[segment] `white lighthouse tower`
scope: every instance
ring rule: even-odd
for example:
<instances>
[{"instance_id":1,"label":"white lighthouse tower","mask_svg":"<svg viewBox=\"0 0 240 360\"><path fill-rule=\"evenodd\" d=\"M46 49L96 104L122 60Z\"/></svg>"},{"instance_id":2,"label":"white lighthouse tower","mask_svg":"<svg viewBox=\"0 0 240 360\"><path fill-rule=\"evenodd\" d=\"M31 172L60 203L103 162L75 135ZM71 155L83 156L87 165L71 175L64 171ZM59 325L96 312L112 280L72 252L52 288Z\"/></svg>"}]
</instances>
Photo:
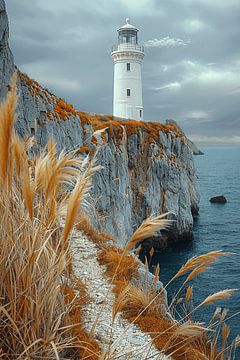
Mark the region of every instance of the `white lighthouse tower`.
<instances>
[{"instance_id":1,"label":"white lighthouse tower","mask_svg":"<svg viewBox=\"0 0 240 360\"><path fill-rule=\"evenodd\" d=\"M122 27L118 29L118 45L114 46L111 54L114 64L114 84L113 107L113 115L117 117L143 120L142 82L141 75L141 66L144 55L144 48L138 44L138 29L134 26L130 24L130 19L126 18L126 23Z\"/></svg>"}]
</instances>

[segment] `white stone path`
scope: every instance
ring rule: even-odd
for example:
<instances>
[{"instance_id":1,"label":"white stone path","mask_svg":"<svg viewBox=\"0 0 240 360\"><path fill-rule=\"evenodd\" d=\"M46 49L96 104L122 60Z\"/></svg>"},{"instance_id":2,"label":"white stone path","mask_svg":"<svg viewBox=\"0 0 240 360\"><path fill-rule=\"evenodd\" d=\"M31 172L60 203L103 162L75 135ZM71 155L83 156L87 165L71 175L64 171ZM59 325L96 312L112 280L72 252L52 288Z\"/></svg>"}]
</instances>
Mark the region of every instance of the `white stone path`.
<instances>
[{"instance_id":1,"label":"white stone path","mask_svg":"<svg viewBox=\"0 0 240 360\"><path fill-rule=\"evenodd\" d=\"M91 297L91 302L84 307L83 314L85 318L86 329L89 333L94 327L94 338L99 341L100 345L104 347L106 354L102 359L117 360L117 359L126 360L145 360L149 359L156 360L165 360L169 359L158 351L152 343L150 335L145 334L138 329L136 325L130 323L118 314L113 325L112 320L112 309L114 302L114 295L112 292L112 285L108 283L104 276L104 266L100 266L97 261L97 253L98 249L96 245L89 240L81 231L74 230L72 235L71 246L71 250L73 258L73 266L75 274L86 284L89 296Z\"/></svg>"}]
</instances>

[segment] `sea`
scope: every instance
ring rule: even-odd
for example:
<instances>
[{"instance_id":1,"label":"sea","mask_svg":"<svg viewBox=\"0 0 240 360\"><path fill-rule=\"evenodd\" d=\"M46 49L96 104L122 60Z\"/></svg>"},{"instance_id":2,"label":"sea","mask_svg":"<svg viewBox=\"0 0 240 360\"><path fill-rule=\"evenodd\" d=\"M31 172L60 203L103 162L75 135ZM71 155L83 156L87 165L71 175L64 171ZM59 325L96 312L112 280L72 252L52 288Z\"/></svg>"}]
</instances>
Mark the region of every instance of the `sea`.
<instances>
[{"instance_id":1,"label":"sea","mask_svg":"<svg viewBox=\"0 0 240 360\"><path fill-rule=\"evenodd\" d=\"M222 250L226 252L232 252L231 256L221 258L208 270L192 281L193 289L193 299L195 307L199 304L209 295L220 290L234 288L240 289L240 153L240 147L206 147L201 149L205 155L194 157L201 192L200 211L199 215L194 224L194 241L180 244L168 249L164 250L160 253L155 253L151 261L151 270L159 263L160 267L160 280L166 285L169 281L185 262L192 257L214 250ZM240 290L229 299L224 301L219 301L212 305L199 308L194 315L195 320L207 323L211 317L217 306L229 309L227 324L231 327L230 338L232 339L240 333L240 314L233 316L240 311ZM181 285L183 279L179 278L167 288L170 300L174 293ZM224 195L227 200L227 204L214 204L209 202L209 199L216 195Z\"/></svg>"}]
</instances>

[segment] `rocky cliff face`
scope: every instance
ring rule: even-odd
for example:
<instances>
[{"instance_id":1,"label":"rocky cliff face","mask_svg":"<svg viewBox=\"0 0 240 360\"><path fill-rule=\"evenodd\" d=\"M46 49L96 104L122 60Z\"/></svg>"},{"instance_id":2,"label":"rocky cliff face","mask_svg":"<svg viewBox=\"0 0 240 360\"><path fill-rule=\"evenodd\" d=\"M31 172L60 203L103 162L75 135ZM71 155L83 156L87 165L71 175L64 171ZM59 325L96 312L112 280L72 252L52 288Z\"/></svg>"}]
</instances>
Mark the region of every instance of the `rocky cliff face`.
<instances>
[{"instance_id":1,"label":"rocky cliff face","mask_svg":"<svg viewBox=\"0 0 240 360\"><path fill-rule=\"evenodd\" d=\"M0 0L0 98L6 95L6 91L7 93L9 81L14 68L13 57L8 45L9 33L8 17L7 16L5 4L4 0Z\"/></svg>"},{"instance_id":2,"label":"rocky cliff face","mask_svg":"<svg viewBox=\"0 0 240 360\"><path fill-rule=\"evenodd\" d=\"M198 211L199 193L192 152L188 144L188 140L173 122L163 125L156 123L146 123L134 121L113 120L112 117L88 114L76 111L72 106L43 88L36 82L19 72L19 94L18 117L16 128L21 137L27 134L35 135L38 143L42 146L46 144L49 137L53 137L56 141L59 150L63 148L67 149L78 148L80 153L92 155L98 147L98 160L104 169L95 177L92 192L93 204L89 211L93 223L100 229L111 233L123 243L127 240L134 230L145 218L151 214L155 215L167 211L172 211L176 220L173 230L168 234L161 237L161 244L168 239L176 241L192 238L193 217ZM14 69L13 60L8 44L8 22L3 0L0 0L1 17L0 38L0 80L0 96L3 98L8 88L11 75ZM107 128L103 133L93 133L97 130Z\"/></svg>"},{"instance_id":3,"label":"rocky cliff face","mask_svg":"<svg viewBox=\"0 0 240 360\"><path fill-rule=\"evenodd\" d=\"M159 131L159 140L155 142L149 142L148 133L140 129L134 134L128 137L124 128L122 138L118 146L114 137L109 138L107 144L100 149L99 154L104 170L96 176L96 180L94 184L94 194L98 197L97 208L104 221L99 223L107 230L117 235L121 240L129 237L134 229L147 217L152 214L156 215L171 210L175 215L176 223L171 234L171 240L187 239L192 236L193 213L197 213L199 196L193 160L191 151L184 141L184 137L176 136L175 132L171 130L169 132Z\"/></svg>"}]
</instances>

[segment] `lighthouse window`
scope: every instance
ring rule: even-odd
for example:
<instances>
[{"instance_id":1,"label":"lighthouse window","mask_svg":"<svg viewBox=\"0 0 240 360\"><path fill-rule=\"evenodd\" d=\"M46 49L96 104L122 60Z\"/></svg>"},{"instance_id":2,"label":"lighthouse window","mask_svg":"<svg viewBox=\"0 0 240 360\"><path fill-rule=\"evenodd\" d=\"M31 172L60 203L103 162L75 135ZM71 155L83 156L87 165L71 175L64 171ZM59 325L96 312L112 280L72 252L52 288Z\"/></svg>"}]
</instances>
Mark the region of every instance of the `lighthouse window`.
<instances>
[{"instance_id":1,"label":"lighthouse window","mask_svg":"<svg viewBox=\"0 0 240 360\"><path fill-rule=\"evenodd\" d=\"M127 63L127 71L130 71L130 63Z\"/></svg>"},{"instance_id":2,"label":"lighthouse window","mask_svg":"<svg viewBox=\"0 0 240 360\"><path fill-rule=\"evenodd\" d=\"M140 118L142 118L142 110L140 108Z\"/></svg>"},{"instance_id":3,"label":"lighthouse window","mask_svg":"<svg viewBox=\"0 0 240 360\"><path fill-rule=\"evenodd\" d=\"M125 43L134 44L134 45L138 43L137 32L138 31L134 29L132 30L124 30L126 29L119 31L119 38L118 40L119 44Z\"/></svg>"},{"instance_id":4,"label":"lighthouse window","mask_svg":"<svg viewBox=\"0 0 240 360\"><path fill-rule=\"evenodd\" d=\"M127 96L130 97L130 91L131 93L130 89L127 89Z\"/></svg>"}]
</instances>

